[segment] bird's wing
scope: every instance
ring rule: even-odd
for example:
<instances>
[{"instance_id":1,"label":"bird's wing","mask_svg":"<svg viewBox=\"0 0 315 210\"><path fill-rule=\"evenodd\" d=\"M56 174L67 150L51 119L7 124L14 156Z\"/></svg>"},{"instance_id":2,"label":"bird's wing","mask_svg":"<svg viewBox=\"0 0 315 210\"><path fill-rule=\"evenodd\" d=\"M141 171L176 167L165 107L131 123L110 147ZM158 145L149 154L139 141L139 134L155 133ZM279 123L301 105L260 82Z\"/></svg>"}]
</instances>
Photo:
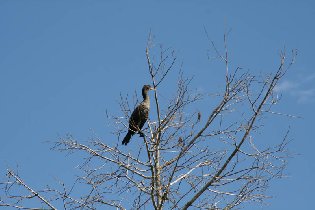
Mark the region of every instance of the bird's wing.
<instances>
[{"instance_id":1,"label":"bird's wing","mask_svg":"<svg viewBox=\"0 0 315 210\"><path fill-rule=\"evenodd\" d=\"M140 113L141 111L141 117L139 125L139 127L141 130L147 120L148 118L149 112L149 108L148 108L144 106L142 106Z\"/></svg>"},{"instance_id":2,"label":"bird's wing","mask_svg":"<svg viewBox=\"0 0 315 210\"><path fill-rule=\"evenodd\" d=\"M129 121L129 129L130 129L134 131L137 131L141 128L139 128L141 116L140 117L141 109L139 104L134 110L131 115Z\"/></svg>"}]
</instances>

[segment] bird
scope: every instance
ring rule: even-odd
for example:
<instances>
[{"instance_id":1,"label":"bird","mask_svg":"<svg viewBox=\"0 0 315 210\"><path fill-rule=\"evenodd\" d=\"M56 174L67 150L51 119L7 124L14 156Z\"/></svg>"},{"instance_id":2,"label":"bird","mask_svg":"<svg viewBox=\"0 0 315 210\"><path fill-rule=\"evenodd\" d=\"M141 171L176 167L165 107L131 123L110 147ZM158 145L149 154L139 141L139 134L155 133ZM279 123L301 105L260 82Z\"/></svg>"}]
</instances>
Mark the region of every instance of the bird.
<instances>
[{"instance_id":1,"label":"bird","mask_svg":"<svg viewBox=\"0 0 315 210\"><path fill-rule=\"evenodd\" d=\"M140 136L143 137L144 135L141 130L148 118L150 107L150 100L148 92L151 90L155 90L154 88L149 85L144 85L142 89L142 91L143 101L135 108L130 117L129 122L129 128L127 133L122 142L123 145L127 145L129 142L131 138L136 132L140 133Z\"/></svg>"},{"instance_id":2,"label":"bird","mask_svg":"<svg viewBox=\"0 0 315 210\"><path fill-rule=\"evenodd\" d=\"M179 137L178 140L178 144L177 145L181 147L185 145L184 144L182 137Z\"/></svg>"},{"instance_id":3,"label":"bird","mask_svg":"<svg viewBox=\"0 0 315 210\"><path fill-rule=\"evenodd\" d=\"M197 121L198 123L201 119L201 112L198 112L197 117Z\"/></svg>"}]
</instances>

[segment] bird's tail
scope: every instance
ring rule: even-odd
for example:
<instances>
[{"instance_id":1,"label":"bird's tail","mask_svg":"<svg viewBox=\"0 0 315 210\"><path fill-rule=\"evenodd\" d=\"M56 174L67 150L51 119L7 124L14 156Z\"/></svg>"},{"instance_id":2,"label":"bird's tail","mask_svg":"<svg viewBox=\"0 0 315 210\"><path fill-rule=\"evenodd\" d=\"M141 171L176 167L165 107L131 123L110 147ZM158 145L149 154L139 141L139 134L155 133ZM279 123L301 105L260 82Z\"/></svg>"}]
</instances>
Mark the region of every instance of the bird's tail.
<instances>
[{"instance_id":1,"label":"bird's tail","mask_svg":"<svg viewBox=\"0 0 315 210\"><path fill-rule=\"evenodd\" d=\"M129 130L125 137L124 138L122 142L123 145L127 145L129 142L133 134L133 133Z\"/></svg>"}]
</instances>

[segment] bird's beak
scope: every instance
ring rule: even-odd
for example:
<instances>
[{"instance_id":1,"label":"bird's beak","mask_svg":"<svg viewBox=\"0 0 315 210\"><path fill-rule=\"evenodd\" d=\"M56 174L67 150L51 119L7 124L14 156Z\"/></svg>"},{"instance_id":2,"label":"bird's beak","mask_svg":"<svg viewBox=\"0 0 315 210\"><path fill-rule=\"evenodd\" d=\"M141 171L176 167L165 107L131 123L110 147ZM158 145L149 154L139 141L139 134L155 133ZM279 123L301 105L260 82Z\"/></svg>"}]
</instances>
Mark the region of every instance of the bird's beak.
<instances>
[{"instance_id":1,"label":"bird's beak","mask_svg":"<svg viewBox=\"0 0 315 210\"><path fill-rule=\"evenodd\" d=\"M150 86L150 90L157 90L155 88L151 87Z\"/></svg>"}]
</instances>

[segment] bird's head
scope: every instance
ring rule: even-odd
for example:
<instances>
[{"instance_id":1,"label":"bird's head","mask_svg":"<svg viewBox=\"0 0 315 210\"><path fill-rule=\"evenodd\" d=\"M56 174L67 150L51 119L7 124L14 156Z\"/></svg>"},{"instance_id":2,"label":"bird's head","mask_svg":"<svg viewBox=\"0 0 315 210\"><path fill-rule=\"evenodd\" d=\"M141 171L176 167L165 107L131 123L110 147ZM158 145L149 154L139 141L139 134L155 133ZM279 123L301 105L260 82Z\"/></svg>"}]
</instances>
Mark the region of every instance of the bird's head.
<instances>
[{"instance_id":1,"label":"bird's head","mask_svg":"<svg viewBox=\"0 0 315 210\"><path fill-rule=\"evenodd\" d=\"M148 91L151 90L156 90L154 88L149 85L144 85L142 89L142 94L144 98L146 94L147 96Z\"/></svg>"}]
</instances>

